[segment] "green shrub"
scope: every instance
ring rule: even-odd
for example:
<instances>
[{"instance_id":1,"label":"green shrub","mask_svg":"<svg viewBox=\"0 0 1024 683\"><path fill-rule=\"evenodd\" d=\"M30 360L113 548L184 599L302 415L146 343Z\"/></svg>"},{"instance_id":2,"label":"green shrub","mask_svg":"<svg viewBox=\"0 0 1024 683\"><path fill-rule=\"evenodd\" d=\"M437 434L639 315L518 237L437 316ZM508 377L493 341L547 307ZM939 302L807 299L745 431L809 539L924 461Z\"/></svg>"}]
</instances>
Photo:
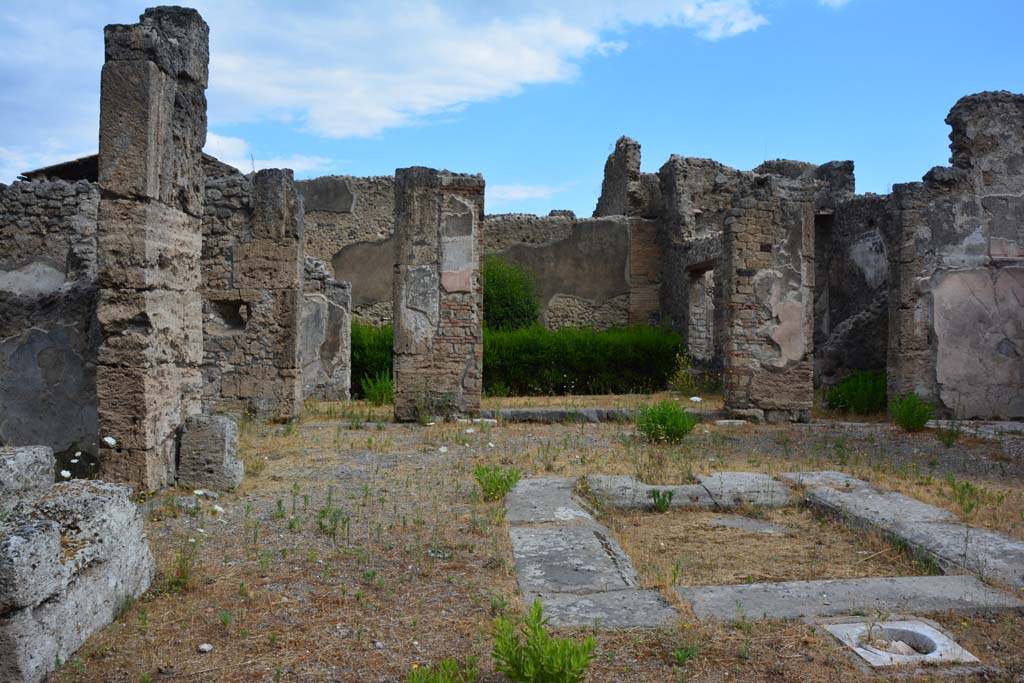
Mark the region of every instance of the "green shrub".
<instances>
[{"instance_id":1,"label":"green shrub","mask_svg":"<svg viewBox=\"0 0 1024 683\"><path fill-rule=\"evenodd\" d=\"M670 490L651 489L649 493L652 500L652 511L659 513L664 513L668 511L671 505L671 502L674 496L674 492Z\"/></svg>"},{"instance_id":2,"label":"green shrub","mask_svg":"<svg viewBox=\"0 0 1024 683\"><path fill-rule=\"evenodd\" d=\"M363 397L378 406L393 403L393 383L390 371L382 371L373 377L364 376L361 380L360 385Z\"/></svg>"},{"instance_id":3,"label":"green shrub","mask_svg":"<svg viewBox=\"0 0 1024 683\"><path fill-rule=\"evenodd\" d=\"M531 327L509 331L484 330L484 388L490 395L507 390L513 396L540 395L629 393L645 393L664 389L669 375L675 366L676 355L682 348L682 337L666 328L643 326L615 328L604 331L566 328L554 332L535 324Z\"/></svg>"},{"instance_id":4,"label":"green shrub","mask_svg":"<svg viewBox=\"0 0 1024 683\"><path fill-rule=\"evenodd\" d=\"M351 383L354 393L358 392L358 397L368 397L363 393L366 381L372 383L386 373L390 378L392 366L392 352L393 334L391 325L376 327L353 322L351 329Z\"/></svg>"},{"instance_id":5,"label":"green shrub","mask_svg":"<svg viewBox=\"0 0 1024 683\"><path fill-rule=\"evenodd\" d=\"M654 442L679 443L693 428L700 421L699 417L688 413L675 402L664 401L651 406L641 407L636 420L636 429L647 441Z\"/></svg>"},{"instance_id":6,"label":"green shrub","mask_svg":"<svg viewBox=\"0 0 1024 683\"><path fill-rule=\"evenodd\" d=\"M848 411L858 415L868 415L884 412L886 405L887 380L885 372L859 371L851 374L829 390L827 398L830 409Z\"/></svg>"},{"instance_id":7,"label":"green shrub","mask_svg":"<svg viewBox=\"0 0 1024 683\"><path fill-rule=\"evenodd\" d=\"M486 466L482 464L477 464L474 471L475 478L481 489L484 500L489 501L498 500L502 498L515 487L519 480L521 475L520 471L514 467L504 468L496 465L492 466Z\"/></svg>"},{"instance_id":8,"label":"green shrub","mask_svg":"<svg viewBox=\"0 0 1024 683\"><path fill-rule=\"evenodd\" d=\"M469 657L463 667L456 659L452 658L445 659L432 667L415 667L408 676L407 683L474 683L478 677L478 671L475 657Z\"/></svg>"},{"instance_id":9,"label":"green shrub","mask_svg":"<svg viewBox=\"0 0 1024 683\"><path fill-rule=\"evenodd\" d=\"M894 422L904 430L910 432L921 431L932 417L935 409L934 404L921 398L913 393L907 393L890 402L889 410Z\"/></svg>"},{"instance_id":10,"label":"green shrub","mask_svg":"<svg viewBox=\"0 0 1024 683\"><path fill-rule=\"evenodd\" d=\"M521 626L521 633L511 621L502 617L496 618L494 624L495 643L492 654L496 670L517 683L579 683L586 674L596 643L590 635L581 642L570 639L554 639L546 631L547 619L543 618L541 602L537 600L533 604Z\"/></svg>"},{"instance_id":11,"label":"green shrub","mask_svg":"<svg viewBox=\"0 0 1024 683\"><path fill-rule=\"evenodd\" d=\"M531 275L519 265L508 262L495 255L486 255L483 262L483 291L484 325L490 329L501 330L512 330L529 326L538 322L539 306L535 283Z\"/></svg>"}]
</instances>

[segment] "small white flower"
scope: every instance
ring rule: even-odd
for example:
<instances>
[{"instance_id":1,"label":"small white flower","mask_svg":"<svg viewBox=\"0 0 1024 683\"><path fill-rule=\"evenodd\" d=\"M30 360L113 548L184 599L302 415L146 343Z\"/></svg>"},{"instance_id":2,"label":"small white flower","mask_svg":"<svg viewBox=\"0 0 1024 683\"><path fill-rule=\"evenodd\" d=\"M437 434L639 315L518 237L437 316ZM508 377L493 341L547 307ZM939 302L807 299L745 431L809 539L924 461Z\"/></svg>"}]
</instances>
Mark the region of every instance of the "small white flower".
<instances>
[{"instance_id":1,"label":"small white flower","mask_svg":"<svg viewBox=\"0 0 1024 683\"><path fill-rule=\"evenodd\" d=\"M434 426L436 423L432 421L426 423L425 426Z\"/></svg>"},{"instance_id":2,"label":"small white flower","mask_svg":"<svg viewBox=\"0 0 1024 683\"><path fill-rule=\"evenodd\" d=\"M216 504L212 508L216 513L221 514L225 512L224 508Z\"/></svg>"},{"instance_id":3,"label":"small white flower","mask_svg":"<svg viewBox=\"0 0 1024 683\"><path fill-rule=\"evenodd\" d=\"M189 543L196 543L195 538L191 537L188 540Z\"/></svg>"},{"instance_id":4,"label":"small white flower","mask_svg":"<svg viewBox=\"0 0 1024 683\"><path fill-rule=\"evenodd\" d=\"M201 528L197 528L196 531L202 534L206 534L205 529Z\"/></svg>"},{"instance_id":5,"label":"small white flower","mask_svg":"<svg viewBox=\"0 0 1024 683\"><path fill-rule=\"evenodd\" d=\"M488 447L490 448L494 448L495 446L496 445L492 442L488 442Z\"/></svg>"},{"instance_id":6,"label":"small white flower","mask_svg":"<svg viewBox=\"0 0 1024 683\"><path fill-rule=\"evenodd\" d=\"M82 452L80 451L76 451L75 456L75 458L80 458L82 454Z\"/></svg>"},{"instance_id":7,"label":"small white flower","mask_svg":"<svg viewBox=\"0 0 1024 683\"><path fill-rule=\"evenodd\" d=\"M694 403L698 403L702 402L702 398L698 396L690 396L689 400Z\"/></svg>"},{"instance_id":8,"label":"small white flower","mask_svg":"<svg viewBox=\"0 0 1024 683\"><path fill-rule=\"evenodd\" d=\"M73 459L71 459L70 462L72 464L77 464L79 461L79 459L75 458Z\"/></svg>"},{"instance_id":9,"label":"small white flower","mask_svg":"<svg viewBox=\"0 0 1024 683\"><path fill-rule=\"evenodd\" d=\"M442 446L438 448L438 451L443 454L448 452L448 448L446 446Z\"/></svg>"},{"instance_id":10,"label":"small white flower","mask_svg":"<svg viewBox=\"0 0 1024 683\"><path fill-rule=\"evenodd\" d=\"M467 428L463 431L467 434L471 434L475 432L475 429L473 428Z\"/></svg>"},{"instance_id":11,"label":"small white flower","mask_svg":"<svg viewBox=\"0 0 1024 683\"><path fill-rule=\"evenodd\" d=\"M708 429L706 428L704 428L703 431L704 434L708 434L710 433Z\"/></svg>"},{"instance_id":12,"label":"small white flower","mask_svg":"<svg viewBox=\"0 0 1024 683\"><path fill-rule=\"evenodd\" d=\"M204 495L205 491L202 489L198 489L193 491L194 496L200 496Z\"/></svg>"},{"instance_id":13,"label":"small white flower","mask_svg":"<svg viewBox=\"0 0 1024 683\"><path fill-rule=\"evenodd\" d=\"M71 477L71 472L67 470L61 470L60 475L64 478L66 479Z\"/></svg>"},{"instance_id":14,"label":"small white flower","mask_svg":"<svg viewBox=\"0 0 1024 683\"><path fill-rule=\"evenodd\" d=\"M113 447L117 445L116 439L110 436L107 436L102 439L103 443L109 447Z\"/></svg>"}]
</instances>

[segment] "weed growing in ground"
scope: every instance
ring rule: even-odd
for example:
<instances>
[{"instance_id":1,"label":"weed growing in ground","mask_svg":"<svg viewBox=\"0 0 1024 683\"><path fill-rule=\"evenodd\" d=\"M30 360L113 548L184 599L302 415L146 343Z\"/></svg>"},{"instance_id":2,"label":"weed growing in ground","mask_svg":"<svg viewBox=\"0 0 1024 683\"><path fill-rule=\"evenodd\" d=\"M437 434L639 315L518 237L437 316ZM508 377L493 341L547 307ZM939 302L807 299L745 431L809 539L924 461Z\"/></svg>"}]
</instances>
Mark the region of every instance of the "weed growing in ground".
<instances>
[{"instance_id":1,"label":"weed growing in ground","mask_svg":"<svg viewBox=\"0 0 1024 683\"><path fill-rule=\"evenodd\" d=\"M383 370L370 377L363 377L361 381L361 387L364 397L375 405L380 406L393 403L393 381L390 372Z\"/></svg>"},{"instance_id":2,"label":"weed growing in ground","mask_svg":"<svg viewBox=\"0 0 1024 683\"><path fill-rule=\"evenodd\" d=\"M668 490L653 489L649 491L652 501L652 510L657 513L663 513L667 512L671 504L674 495L674 491Z\"/></svg>"},{"instance_id":3,"label":"weed growing in ground","mask_svg":"<svg viewBox=\"0 0 1024 683\"><path fill-rule=\"evenodd\" d=\"M636 429L647 440L653 442L678 443L690 432L699 421L699 417L690 414L674 402L664 401L650 406L641 407L636 420Z\"/></svg>"},{"instance_id":4,"label":"weed growing in ground","mask_svg":"<svg viewBox=\"0 0 1024 683\"><path fill-rule=\"evenodd\" d=\"M407 683L474 683L479 676L475 657L469 657L463 666L456 659L450 658L443 660L434 666L420 667L415 664L407 679Z\"/></svg>"},{"instance_id":5,"label":"weed growing in ground","mask_svg":"<svg viewBox=\"0 0 1024 683\"><path fill-rule=\"evenodd\" d=\"M165 591L172 593L179 593L190 589L194 582L194 576L198 552L198 541L193 538L189 538L175 555L174 561L165 584Z\"/></svg>"},{"instance_id":6,"label":"weed growing in ground","mask_svg":"<svg viewBox=\"0 0 1024 683\"><path fill-rule=\"evenodd\" d=\"M495 642L492 653L496 670L518 683L578 683L583 680L597 644L590 635L580 642L570 639L557 639L550 636L546 631L547 619L543 617L540 600L534 602L520 628L510 620L503 617L495 618L494 633Z\"/></svg>"},{"instance_id":7,"label":"weed growing in ground","mask_svg":"<svg viewBox=\"0 0 1024 683\"><path fill-rule=\"evenodd\" d=\"M675 649L672 654L674 662L679 666L684 666L694 658L700 651L700 644L690 644L688 645L683 645Z\"/></svg>"},{"instance_id":8,"label":"weed growing in ground","mask_svg":"<svg viewBox=\"0 0 1024 683\"><path fill-rule=\"evenodd\" d=\"M917 432L922 430L934 414L935 406L931 402L927 401L912 393L907 393L889 402L889 410L894 422L906 432Z\"/></svg>"},{"instance_id":9,"label":"weed growing in ground","mask_svg":"<svg viewBox=\"0 0 1024 683\"><path fill-rule=\"evenodd\" d=\"M499 500L514 488L520 479L521 475L520 471L513 467L505 468L497 465L489 466L477 464L474 470L474 476L481 489L483 500L488 501Z\"/></svg>"}]
</instances>

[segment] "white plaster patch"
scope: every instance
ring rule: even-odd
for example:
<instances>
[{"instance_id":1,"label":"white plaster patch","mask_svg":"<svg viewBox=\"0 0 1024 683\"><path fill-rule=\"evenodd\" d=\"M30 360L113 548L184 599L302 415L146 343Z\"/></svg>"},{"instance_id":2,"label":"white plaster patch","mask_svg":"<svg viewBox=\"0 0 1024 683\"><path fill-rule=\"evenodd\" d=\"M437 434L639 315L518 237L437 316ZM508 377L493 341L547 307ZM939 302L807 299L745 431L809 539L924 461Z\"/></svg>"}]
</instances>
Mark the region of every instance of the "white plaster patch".
<instances>
[{"instance_id":1,"label":"white plaster patch","mask_svg":"<svg viewBox=\"0 0 1024 683\"><path fill-rule=\"evenodd\" d=\"M868 284L872 288L878 288L886 282L888 277L888 264L883 243L877 231L869 233L853 244L850 250L850 256L860 270Z\"/></svg>"},{"instance_id":2,"label":"white plaster patch","mask_svg":"<svg viewBox=\"0 0 1024 683\"><path fill-rule=\"evenodd\" d=\"M0 271L0 291L8 292L15 295L33 297L52 293L57 291L66 283L66 276L64 272L48 264L40 262L33 262L9 271Z\"/></svg>"}]
</instances>

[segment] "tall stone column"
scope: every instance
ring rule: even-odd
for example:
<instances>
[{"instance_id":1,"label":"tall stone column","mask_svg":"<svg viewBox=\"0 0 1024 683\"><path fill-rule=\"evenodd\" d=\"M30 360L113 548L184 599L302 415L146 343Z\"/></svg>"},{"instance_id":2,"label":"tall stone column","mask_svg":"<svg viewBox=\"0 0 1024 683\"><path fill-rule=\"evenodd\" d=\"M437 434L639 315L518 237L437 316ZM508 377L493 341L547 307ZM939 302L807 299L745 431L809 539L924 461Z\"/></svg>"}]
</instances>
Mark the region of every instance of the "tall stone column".
<instances>
[{"instance_id":1,"label":"tall stone column","mask_svg":"<svg viewBox=\"0 0 1024 683\"><path fill-rule=\"evenodd\" d=\"M199 411L201 378L198 367L203 356L200 286L204 173L200 161L206 137L206 90L208 79L208 26L195 10L172 7L147 9L137 24L105 27L106 61L102 71L99 154L98 267L99 296L97 315L103 339L97 365L101 477L133 483L139 490L155 490L173 480L177 432L186 417Z\"/></svg>"},{"instance_id":2,"label":"tall stone column","mask_svg":"<svg viewBox=\"0 0 1024 683\"><path fill-rule=\"evenodd\" d=\"M395 189L394 350L393 370L395 418L401 420L479 412L482 387L482 285L480 269L481 242L484 213L484 179L478 175L457 174L420 167L397 169Z\"/></svg>"},{"instance_id":3,"label":"tall stone column","mask_svg":"<svg viewBox=\"0 0 1024 683\"><path fill-rule=\"evenodd\" d=\"M724 365L724 401L726 410L739 416L773 421L809 421L813 400L813 343L814 213L813 188L766 175L754 175L742 181L723 231Z\"/></svg>"}]
</instances>

